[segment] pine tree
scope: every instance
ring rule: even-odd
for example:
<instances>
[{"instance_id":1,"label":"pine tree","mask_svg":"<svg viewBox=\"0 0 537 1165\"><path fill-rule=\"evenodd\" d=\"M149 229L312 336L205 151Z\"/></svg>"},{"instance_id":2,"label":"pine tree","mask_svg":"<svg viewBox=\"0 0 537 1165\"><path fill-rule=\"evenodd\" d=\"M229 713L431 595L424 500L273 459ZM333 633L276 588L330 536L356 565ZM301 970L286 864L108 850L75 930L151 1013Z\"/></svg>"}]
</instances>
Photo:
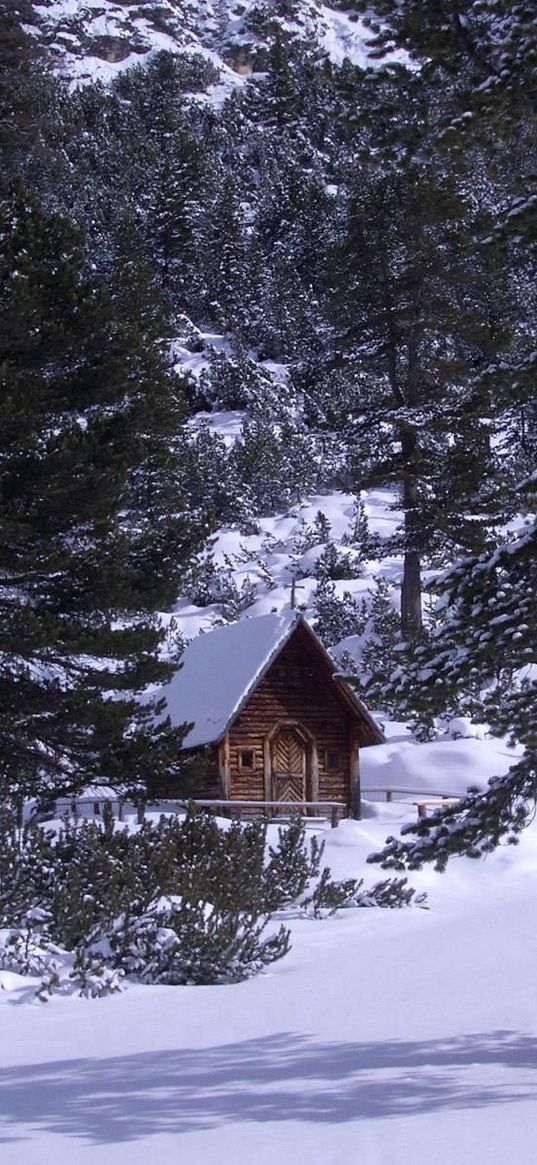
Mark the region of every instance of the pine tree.
<instances>
[{"instance_id":1,"label":"pine tree","mask_svg":"<svg viewBox=\"0 0 537 1165\"><path fill-rule=\"evenodd\" d=\"M362 635L366 622L366 615L363 602L356 600L349 592L345 591L342 596L338 596L333 581L325 578L318 583L313 597L314 625L316 632L327 647L334 647L342 640L348 637Z\"/></svg>"},{"instance_id":2,"label":"pine tree","mask_svg":"<svg viewBox=\"0 0 537 1165\"><path fill-rule=\"evenodd\" d=\"M516 0L486 0L476 3L471 0L403 0L395 6L388 0L375 0L374 12L378 22L372 40L378 56L386 57L393 48L405 48L422 66L426 61L428 69L438 69L447 77L455 76L459 86L474 103L476 111L497 110L501 103L511 119L516 111L535 103L535 93L532 84L535 76L537 39L534 10L531 3L521 3ZM357 0L356 8L367 9L371 21L371 6L363 0Z\"/></svg>"},{"instance_id":3,"label":"pine tree","mask_svg":"<svg viewBox=\"0 0 537 1165\"><path fill-rule=\"evenodd\" d=\"M386 847L374 860L395 868L419 868L428 860L443 868L450 857L459 853L478 858L497 846L502 840L515 841L519 832L534 815L537 798L537 700L535 627L537 618L537 523L534 517L512 540L478 556L458 562L443 580L442 594L446 609L444 620L428 644L418 649L414 658L396 683L396 690L418 716L429 720L441 711L462 710L485 717L492 730L525 746L523 755L504 777L492 779L486 791L469 793L462 801L403 831L411 840L388 839ZM534 476L522 491L527 506L534 504L537 482Z\"/></svg>"},{"instance_id":4,"label":"pine tree","mask_svg":"<svg viewBox=\"0 0 537 1165\"><path fill-rule=\"evenodd\" d=\"M189 281L195 256L193 230L208 181L206 156L195 136L184 127L171 135L159 157L152 174L153 195L145 226L145 232L153 261L159 265L162 287L176 306L188 303Z\"/></svg>"},{"instance_id":5,"label":"pine tree","mask_svg":"<svg viewBox=\"0 0 537 1165\"><path fill-rule=\"evenodd\" d=\"M418 639L422 631L421 561L426 548L439 533L453 545L463 545L470 534L465 515L471 508L491 520L501 509L503 495L490 442L490 423L502 410L482 375L502 352L504 381L511 385L516 377L516 357L509 351L514 325L514 310L499 257L475 245L481 229L480 218L451 177L436 173L418 159L372 174L358 167L340 251L338 284L334 291L334 306L340 330L340 364L356 386L353 422L346 439L357 484L391 480L397 483L404 516L404 566L401 613L404 637ZM482 475L494 477L496 489L482 490Z\"/></svg>"},{"instance_id":6,"label":"pine tree","mask_svg":"<svg viewBox=\"0 0 537 1165\"><path fill-rule=\"evenodd\" d=\"M296 424L286 418L276 427L265 411L260 411L244 421L240 436L236 441L230 455L230 470L246 488L245 492L252 514L275 512L297 501L311 490L315 479L315 467L312 463L310 444L307 437Z\"/></svg>"},{"instance_id":7,"label":"pine tree","mask_svg":"<svg viewBox=\"0 0 537 1165\"><path fill-rule=\"evenodd\" d=\"M496 218L496 229L509 237L513 248L521 257L528 244L534 249L537 220L537 202L533 161L536 145L537 24L533 4L509 0L462 0L404 0L395 6L388 0L376 0L375 12L378 22L374 39L378 56L385 59L393 48L404 48L413 58L421 73L441 96L436 141L438 155L457 167L463 155L473 157L475 174L487 175L489 205ZM445 105L446 91L450 92L451 100ZM358 7L364 9L364 0L359 0Z\"/></svg>"},{"instance_id":8,"label":"pine tree","mask_svg":"<svg viewBox=\"0 0 537 1165\"><path fill-rule=\"evenodd\" d=\"M151 729L151 711L139 709L134 693L166 673L157 657L161 633L152 613L162 599L170 600L181 567L199 541L198 531L181 517L177 489L171 521L166 516L170 459L162 453L178 415L167 370L143 317L133 318L133 302L126 311L88 271L82 236L63 215L46 212L20 182L4 186L0 203L0 232L2 236L0 366L2 385L0 456L2 491L0 573L2 710L0 720L0 781L3 795L25 796L76 788L95 775L135 785L148 770L152 737L157 768L178 754L164 727ZM139 737L135 726L148 730Z\"/></svg>"},{"instance_id":9,"label":"pine tree","mask_svg":"<svg viewBox=\"0 0 537 1165\"><path fill-rule=\"evenodd\" d=\"M323 326L322 295L327 279L328 244L331 239L332 202L326 190L326 181L316 153L309 145L301 141L299 152L291 132L276 135L264 133L258 135L259 170L252 226L250 277L252 302L246 336L264 358L303 361L314 352L318 359Z\"/></svg>"},{"instance_id":10,"label":"pine tree","mask_svg":"<svg viewBox=\"0 0 537 1165\"><path fill-rule=\"evenodd\" d=\"M44 100L49 91L48 79L42 75L46 68L44 56L27 30L32 23L33 13L30 0L0 0L0 152L5 173L21 172L27 169L34 157L34 151L39 138L40 123L43 111Z\"/></svg>"},{"instance_id":11,"label":"pine tree","mask_svg":"<svg viewBox=\"0 0 537 1165\"><path fill-rule=\"evenodd\" d=\"M387 694L388 680L396 664L400 663L401 637L400 622L396 611L390 599L390 589L385 579L377 578L372 592L368 614L368 620L364 634L361 656L360 679L366 699L370 702L370 706L398 714L399 708L396 701L390 701Z\"/></svg>"},{"instance_id":12,"label":"pine tree","mask_svg":"<svg viewBox=\"0 0 537 1165\"><path fill-rule=\"evenodd\" d=\"M494 457L482 430L481 447L468 438L451 450L437 497L451 497L460 482L472 477L472 466L487 469L479 493L483 500L504 493L509 511L521 505L513 488L517 473L532 472L535 462L532 436L535 305L533 278L537 200L534 192L535 118L537 28L533 6L505 0L461 4L452 0L403 0L397 6L377 0L377 50L382 58L394 46L409 51L436 99L434 150L438 165L462 176L467 190L478 189L490 221L477 232L482 254L502 239L503 275L515 289L510 360L494 349L474 380L475 401L493 400ZM419 825L418 840L388 847L385 858L417 865L434 858L442 867L451 853L464 852L477 856L520 829L535 801L534 691L527 665L533 659L534 583L535 532L532 527L514 541L461 560L441 584L445 607L437 630L400 675L396 690L428 725L439 711L466 712L486 718L496 732L511 733L526 746L525 756L506 778L493 782L489 790L442 814L440 823ZM475 422L470 400L460 415L466 432ZM462 546L467 550L480 545L470 531ZM464 161L471 160L472 172L468 177Z\"/></svg>"}]
</instances>

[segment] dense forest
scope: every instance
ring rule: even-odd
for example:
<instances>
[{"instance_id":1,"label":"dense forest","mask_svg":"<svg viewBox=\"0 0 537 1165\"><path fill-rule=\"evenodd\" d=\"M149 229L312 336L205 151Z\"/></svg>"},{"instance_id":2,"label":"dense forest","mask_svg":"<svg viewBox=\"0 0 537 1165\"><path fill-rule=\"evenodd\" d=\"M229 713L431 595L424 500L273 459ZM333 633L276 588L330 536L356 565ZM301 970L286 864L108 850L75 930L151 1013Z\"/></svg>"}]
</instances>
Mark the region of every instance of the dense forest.
<instances>
[{"instance_id":1,"label":"dense forest","mask_svg":"<svg viewBox=\"0 0 537 1165\"><path fill-rule=\"evenodd\" d=\"M261 515L284 511L311 493L341 489L356 495L376 483L392 487L403 519L390 541L373 545L358 504L354 549L372 557L397 553L403 560L400 619L377 594L377 659L371 649L365 694L431 732L435 716L446 709L478 716L526 745L525 758L489 803L482 836L498 835L524 816L537 784L535 718L536 527L532 521L537 443L535 378L536 288L537 27L533 5L502 0L404 0L395 4L332 3L329 9L368 22L368 59L335 59L311 36L306 15L320 5L283 0L236 5L168 4L179 22L212 6L217 16L211 53L162 49L102 80L74 84L37 27L31 0L0 4L0 381L0 788L12 798L79 788L92 779L136 789L159 773L183 775L177 747L179 736L136 697L172 667L161 618L187 586L204 590L211 534L226 524L249 532ZM358 627L362 612L331 592L331 579L345 577L328 542L319 579L318 626L329 646ZM242 11L241 42L222 53L236 67L237 83L223 85L213 45L233 9ZM193 418L222 410L242 410L242 430L231 445ZM424 614L422 576L433 568L441 575L435 609ZM205 353L204 375L194 378L176 352ZM220 348L206 346L209 332L226 338Z\"/></svg>"}]
</instances>

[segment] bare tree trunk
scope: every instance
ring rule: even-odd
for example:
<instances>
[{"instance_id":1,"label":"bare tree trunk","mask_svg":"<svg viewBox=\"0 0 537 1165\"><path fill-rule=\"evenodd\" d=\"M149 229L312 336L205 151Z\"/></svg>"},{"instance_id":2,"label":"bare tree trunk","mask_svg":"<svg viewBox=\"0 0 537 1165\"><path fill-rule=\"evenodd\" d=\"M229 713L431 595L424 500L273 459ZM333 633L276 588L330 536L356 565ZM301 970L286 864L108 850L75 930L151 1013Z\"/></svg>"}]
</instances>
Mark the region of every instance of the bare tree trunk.
<instances>
[{"instance_id":1,"label":"bare tree trunk","mask_svg":"<svg viewBox=\"0 0 537 1165\"><path fill-rule=\"evenodd\" d=\"M398 426L401 445L401 468L402 504L404 516L404 562L401 592L401 627L403 638L408 642L413 642L421 637L423 629L421 577L421 557L423 542L419 501L419 472L417 464L418 436L415 424L403 419ZM414 310L415 322L404 342L396 325L397 313L389 289L389 274L384 270L384 308L386 315L387 339L386 348L387 372L396 408L410 411L418 405L420 398L420 370L418 337L421 309L419 288L414 294ZM403 375L401 351L406 348L406 375Z\"/></svg>"},{"instance_id":2,"label":"bare tree trunk","mask_svg":"<svg viewBox=\"0 0 537 1165\"><path fill-rule=\"evenodd\" d=\"M417 448L418 441L415 429L405 426L401 430L401 447L403 467L402 486L402 500L404 515L404 534L405 542L403 576L401 592L401 626L403 637L407 642L412 642L421 637L423 626L421 578L421 551L420 518L418 502L418 481L413 470L412 464Z\"/></svg>"}]
</instances>

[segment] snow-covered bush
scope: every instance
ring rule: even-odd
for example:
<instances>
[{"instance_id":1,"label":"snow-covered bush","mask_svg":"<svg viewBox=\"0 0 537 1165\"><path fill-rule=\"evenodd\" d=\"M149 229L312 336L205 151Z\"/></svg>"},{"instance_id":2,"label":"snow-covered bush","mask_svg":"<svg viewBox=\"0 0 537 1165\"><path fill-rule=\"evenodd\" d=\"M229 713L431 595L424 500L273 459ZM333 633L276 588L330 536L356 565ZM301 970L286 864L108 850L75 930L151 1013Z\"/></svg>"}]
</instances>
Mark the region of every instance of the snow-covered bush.
<instances>
[{"instance_id":1,"label":"snow-covered bush","mask_svg":"<svg viewBox=\"0 0 537 1165\"><path fill-rule=\"evenodd\" d=\"M315 570L315 577L321 581L334 580L352 580L360 577L362 573L362 560L359 551L352 549L341 551L332 541L328 540L318 558Z\"/></svg>"},{"instance_id":2,"label":"snow-covered bush","mask_svg":"<svg viewBox=\"0 0 537 1165\"><path fill-rule=\"evenodd\" d=\"M328 518L323 511L319 510L316 515L314 522L309 524L305 521L304 517L300 517L297 524L297 528L292 541L292 553L295 558L303 555L316 546L320 544L326 544L330 538L331 532L331 526Z\"/></svg>"},{"instance_id":3,"label":"snow-covered bush","mask_svg":"<svg viewBox=\"0 0 537 1165\"><path fill-rule=\"evenodd\" d=\"M199 377L195 402L200 408L242 410L240 409L270 408L274 411L278 410L281 388L263 368L248 356L240 341L236 338L233 352L210 350L208 363Z\"/></svg>"},{"instance_id":4,"label":"snow-covered bush","mask_svg":"<svg viewBox=\"0 0 537 1165\"><path fill-rule=\"evenodd\" d=\"M124 973L121 967L111 967L102 959L90 953L82 944L77 950L72 970L69 977L71 991L76 991L80 996L88 998L98 998L108 995L117 993L122 990Z\"/></svg>"},{"instance_id":5,"label":"snow-covered bush","mask_svg":"<svg viewBox=\"0 0 537 1165\"><path fill-rule=\"evenodd\" d=\"M33 928L31 924L25 926L8 928L0 930L0 969L13 971L23 975L40 976L50 967L51 959L50 945L49 941Z\"/></svg>"},{"instance_id":6,"label":"snow-covered bush","mask_svg":"<svg viewBox=\"0 0 537 1165\"><path fill-rule=\"evenodd\" d=\"M407 885L407 878L391 878L377 883L367 889L361 890L362 882L360 882L352 904L361 907L401 908L412 904L424 908L426 907L427 897L425 893L416 894L415 890Z\"/></svg>"},{"instance_id":7,"label":"snow-covered bush","mask_svg":"<svg viewBox=\"0 0 537 1165\"><path fill-rule=\"evenodd\" d=\"M115 828L114 820L65 822L56 835L35 825L17 831L12 820L4 826L5 853L1 863L0 899L3 929L0 933L0 967L41 978L36 997L43 1002L56 993L97 997L120 990L125 975L143 982L175 984L238 982L287 954L290 932L283 926L273 930L271 920L279 910L322 917L346 905L406 905L404 895L372 890L373 901L360 901L359 885L352 879L337 883L322 863L324 844L314 836L306 841L304 820L299 816L280 829L277 842L267 846L267 824L262 818L245 824L233 822L224 830L209 813L192 810L183 817L162 816L158 822L146 821L139 829Z\"/></svg>"},{"instance_id":8,"label":"snow-covered bush","mask_svg":"<svg viewBox=\"0 0 537 1165\"><path fill-rule=\"evenodd\" d=\"M222 615L226 621L234 621L255 601L257 590L256 585L249 576L245 577L239 586L234 579L232 565L226 569L218 569L210 552L197 566L185 591L185 596L195 605L203 607L214 605L219 606Z\"/></svg>"},{"instance_id":9,"label":"snow-covered bush","mask_svg":"<svg viewBox=\"0 0 537 1165\"><path fill-rule=\"evenodd\" d=\"M219 909L206 901L190 902L178 896L157 896L143 909L132 908L117 919L107 931L90 935L87 944L88 956L104 959L107 964L142 982L175 985L228 983L243 980L285 955L289 948L289 932L282 926L273 934L264 935L268 917L232 909Z\"/></svg>"},{"instance_id":10,"label":"snow-covered bush","mask_svg":"<svg viewBox=\"0 0 537 1165\"><path fill-rule=\"evenodd\" d=\"M52 832L41 827L34 821L19 825L16 812L5 804L0 809L0 927L26 926L29 916L36 920L39 910L46 912L53 890L57 861Z\"/></svg>"},{"instance_id":11,"label":"snow-covered bush","mask_svg":"<svg viewBox=\"0 0 537 1165\"><path fill-rule=\"evenodd\" d=\"M325 866L312 892L303 899L302 905L305 912L317 918L333 914L338 910L356 904L355 899L357 884L356 879L349 879L339 882L332 881L330 869Z\"/></svg>"}]
</instances>

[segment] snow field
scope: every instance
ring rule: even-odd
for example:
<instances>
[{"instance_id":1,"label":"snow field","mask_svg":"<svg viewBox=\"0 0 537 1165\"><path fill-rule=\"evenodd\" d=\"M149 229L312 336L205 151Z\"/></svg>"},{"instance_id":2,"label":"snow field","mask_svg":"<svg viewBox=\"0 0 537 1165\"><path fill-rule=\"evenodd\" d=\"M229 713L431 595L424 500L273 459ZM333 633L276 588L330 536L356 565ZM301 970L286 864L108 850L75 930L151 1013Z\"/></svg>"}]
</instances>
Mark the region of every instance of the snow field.
<instances>
[{"instance_id":1,"label":"snow field","mask_svg":"<svg viewBox=\"0 0 537 1165\"><path fill-rule=\"evenodd\" d=\"M297 1165L531 1165L537 1142L537 929L536 925L537 829L529 829L517 847L504 848L480 863L456 859L442 876L428 869L408 879L418 891L427 890L430 909L348 910L329 920L293 919L291 954L260 976L232 987L129 987L124 993L97 1001L55 997L46 1005L31 1004L27 981L0 971L0 1165L145 1165L154 1159L161 1165L269 1165L289 1157ZM460 793L508 770L517 752L460 723L461 740L439 739L429 744L414 744L404 725L387 725L387 744L363 751L362 785L407 788L405 799L387 805L379 794L368 800L363 820L324 831L325 859L335 877L363 877L367 885L391 875L365 863L368 855L417 812L410 802L433 792ZM311 617L316 555L293 549L301 531L321 510L329 520L335 545L344 547L355 498L337 492L308 499L289 514L262 518L256 536L221 529L213 547L217 566L229 564L237 586L248 576L258 586L248 617L289 610L292 573L300 565L298 602ZM399 522L389 491L376 490L363 495L371 532L389 538ZM400 577L401 560L364 563L360 577L336 582L337 591L363 595L380 575L395 587ZM174 612L174 624L188 640L214 625L220 614L217 604L199 608L182 599ZM231 442L240 430L240 413L211 414L211 426Z\"/></svg>"},{"instance_id":2,"label":"snow field","mask_svg":"<svg viewBox=\"0 0 537 1165\"><path fill-rule=\"evenodd\" d=\"M18 1002L26 995L17 976L1 973L5 989L0 992L0 1161L9 1165L79 1162L89 1165L173 1165L179 1160L188 1165L268 1165L290 1157L295 1165L431 1165L531 1165L537 1140L537 896L537 827L531 826L516 847L505 847L481 863L457 858L441 876L429 868L410 877L411 885L428 893L430 908L345 910L331 920L293 919L291 954L262 975L231 987L129 987L123 994L95 1001L57 997L45 1006ZM368 884L387 875L365 858L416 812L403 802L377 803L369 807L377 815L324 832L325 860L336 877L363 876ZM475 756L457 746L481 744L501 758L502 742L457 741L437 746L447 766L450 749L457 753L468 784L475 782ZM419 782L422 746L392 743L366 752L400 748L412 783Z\"/></svg>"}]
</instances>

